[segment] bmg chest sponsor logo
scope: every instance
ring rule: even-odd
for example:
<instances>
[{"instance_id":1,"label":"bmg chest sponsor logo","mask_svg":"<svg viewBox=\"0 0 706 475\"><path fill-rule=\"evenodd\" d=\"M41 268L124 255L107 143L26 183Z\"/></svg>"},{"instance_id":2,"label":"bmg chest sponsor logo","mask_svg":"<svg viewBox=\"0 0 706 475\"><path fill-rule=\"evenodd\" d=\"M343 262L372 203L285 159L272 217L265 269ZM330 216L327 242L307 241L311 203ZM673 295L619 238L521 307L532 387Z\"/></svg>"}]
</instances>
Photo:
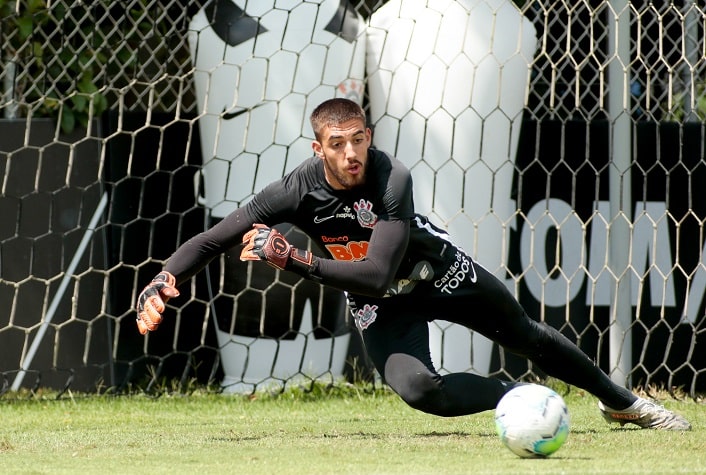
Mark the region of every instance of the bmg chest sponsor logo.
<instances>
[{"instance_id":1,"label":"bmg chest sponsor logo","mask_svg":"<svg viewBox=\"0 0 706 475\"><path fill-rule=\"evenodd\" d=\"M326 244L325 247L331 255L333 259L344 261L360 261L366 257L368 248L369 242L365 241L352 241L345 244Z\"/></svg>"},{"instance_id":2,"label":"bmg chest sponsor logo","mask_svg":"<svg viewBox=\"0 0 706 475\"><path fill-rule=\"evenodd\" d=\"M325 243L348 242L349 238L348 236L326 236L322 235L320 240L324 243Z\"/></svg>"},{"instance_id":3,"label":"bmg chest sponsor logo","mask_svg":"<svg viewBox=\"0 0 706 475\"><path fill-rule=\"evenodd\" d=\"M477 277L473 263L466 255L460 252L456 252L456 260L449 268L442 277L434 281L434 286L443 293L452 294L454 290L460 286L464 279L468 277L471 282L476 283Z\"/></svg>"}]
</instances>

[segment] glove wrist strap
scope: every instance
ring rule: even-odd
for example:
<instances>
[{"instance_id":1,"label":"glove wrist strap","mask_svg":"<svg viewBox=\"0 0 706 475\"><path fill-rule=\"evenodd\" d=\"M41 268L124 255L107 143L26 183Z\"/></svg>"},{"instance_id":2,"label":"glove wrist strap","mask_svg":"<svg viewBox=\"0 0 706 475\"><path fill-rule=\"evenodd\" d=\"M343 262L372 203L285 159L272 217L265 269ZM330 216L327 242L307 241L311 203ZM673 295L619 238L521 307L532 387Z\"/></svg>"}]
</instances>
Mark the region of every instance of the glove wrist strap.
<instances>
[{"instance_id":1,"label":"glove wrist strap","mask_svg":"<svg viewBox=\"0 0 706 475\"><path fill-rule=\"evenodd\" d=\"M167 284L170 286L176 286L176 280L174 276L170 272L166 271L162 271L154 277L151 283L155 283L162 282Z\"/></svg>"},{"instance_id":2,"label":"glove wrist strap","mask_svg":"<svg viewBox=\"0 0 706 475\"><path fill-rule=\"evenodd\" d=\"M303 277L310 278L313 267L313 254L309 251L291 247L288 262L287 260L286 270L291 271Z\"/></svg>"}]
</instances>

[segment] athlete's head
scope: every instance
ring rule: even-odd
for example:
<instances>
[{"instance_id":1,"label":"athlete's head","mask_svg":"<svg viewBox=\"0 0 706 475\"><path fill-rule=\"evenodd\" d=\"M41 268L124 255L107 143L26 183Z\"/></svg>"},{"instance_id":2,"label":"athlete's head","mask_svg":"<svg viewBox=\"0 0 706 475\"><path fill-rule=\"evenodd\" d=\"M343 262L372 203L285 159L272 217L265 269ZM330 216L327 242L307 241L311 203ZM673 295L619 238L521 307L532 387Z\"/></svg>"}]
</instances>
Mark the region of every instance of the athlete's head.
<instances>
[{"instance_id":1,"label":"athlete's head","mask_svg":"<svg viewBox=\"0 0 706 475\"><path fill-rule=\"evenodd\" d=\"M312 143L312 147L316 155L323 160L326 180L335 189L349 189L364 183L368 159L368 149L371 143L371 131L366 125L366 119L364 111L356 102L342 98L336 98L325 101L315 108L311 115L310 120L316 138Z\"/></svg>"}]
</instances>

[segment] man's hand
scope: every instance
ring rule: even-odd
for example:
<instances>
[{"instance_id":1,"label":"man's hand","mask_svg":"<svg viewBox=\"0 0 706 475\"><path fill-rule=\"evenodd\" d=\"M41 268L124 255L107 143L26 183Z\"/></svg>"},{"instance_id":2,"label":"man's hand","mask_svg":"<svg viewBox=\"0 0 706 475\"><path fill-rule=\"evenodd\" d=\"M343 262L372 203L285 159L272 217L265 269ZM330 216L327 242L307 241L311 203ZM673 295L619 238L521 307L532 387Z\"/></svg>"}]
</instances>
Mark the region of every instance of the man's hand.
<instances>
[{"instance_id":1,"label":"man's hand","mask_svg":"<svg viewBox=\"0 0 706 475\"><path fill-rule=\"evenodd\" d=\"M165 309L165 305L170 298L176 297L180 294L175 285L175 278L170 272L162 271L145 287L139 296L137 302L137 325L139 332L143 335L150 331L156 330L162 320L162 314Z\"/></svg>"},{"instance_id":2,"label":"man's hand","mask_svg":"<svg viewBox=\"0 0 706 475\"><path fill-rule=\"evenodd\" d=\"M273 228L260 224L254 224L253 229L246 233L243 238L243 242L245 246L242 251L240 257L241 261L254 260L263 260L275 267L284 270L288 262L292 247L280 232Z\"/></svg>"},{"instance_id":3,"label":"man's hand","mask_svg":"<svg viewBox=\"0 0 706 475\"><path fill-rule=\"evenodd\" d=\"M298 249L290 245L283 235L274 228L270 228L262 224L254 224L252 229L243 236L243 244L245 244L240 256L241 261L256 260L262 260L274 267L283 270L291 270L303 275L308 275L312 264L313 256L309 251Z\"/></svg>"}]
</instances>

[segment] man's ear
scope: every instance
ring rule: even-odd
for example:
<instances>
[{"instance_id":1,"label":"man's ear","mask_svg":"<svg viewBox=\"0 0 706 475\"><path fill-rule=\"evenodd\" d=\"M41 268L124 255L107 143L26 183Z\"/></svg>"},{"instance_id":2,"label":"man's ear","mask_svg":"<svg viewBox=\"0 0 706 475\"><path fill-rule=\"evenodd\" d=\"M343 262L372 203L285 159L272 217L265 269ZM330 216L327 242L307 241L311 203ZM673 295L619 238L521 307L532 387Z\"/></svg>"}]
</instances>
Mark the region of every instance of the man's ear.
<instances>
[{"instance_id":1,"label":"man's ear","mask_svg":"<svg viewBox=\"0 0 706 475\"><path fill-rule=\"evenodd\" d=\"M312 148L316 156L322 159L324 158L323 150L322 146L320 142L316 140L312 141Z\"/></svg>"}]
</instances>

